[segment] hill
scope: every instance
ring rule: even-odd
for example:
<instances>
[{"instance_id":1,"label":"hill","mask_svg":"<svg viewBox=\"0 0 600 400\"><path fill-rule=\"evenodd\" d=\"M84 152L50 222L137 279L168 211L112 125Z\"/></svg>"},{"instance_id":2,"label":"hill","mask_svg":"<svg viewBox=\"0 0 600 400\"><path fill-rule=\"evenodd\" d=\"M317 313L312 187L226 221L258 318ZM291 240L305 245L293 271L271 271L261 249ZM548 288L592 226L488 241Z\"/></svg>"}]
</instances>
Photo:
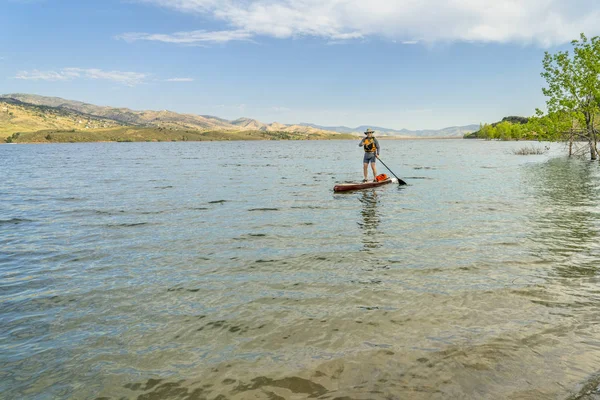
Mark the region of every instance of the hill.
<instances>
[{"instance_id":1,"label":"hill","mask_svg":"<svg viewBox=\"0 0 600 400\"><path fill-rule=\"evenodd\" d=\"M24 103L18 100L7 98L0 98L0 140L6 139L9 136L17 132L33 132L46 129L64 130L79 129L90 129L109 128L121 126L124 124L114 120L67 109Z\"/></svg>"},{"instance_id":2,"label":"hill","mask_svg":"<svg viewBox=\"0 0 600 400\"><path fill-rule=\"evenodd\" d=\"M58 98L29 95L8 95L0 97L0 140L10 143L87 142L112 141L123 142L146 141L197 141L220 140L295 140L340 139L354 138L353 136L304 127L274 123L269 125L248 119L229 121L215 117L176 113L169 111L136 111L120 108L103 107Z\"/></svg>"},{"instance_id":3,"label":"hill","mask_svg":"<svg viewBox=\"0 0 600 400\"><path fill-rule=\"evenodd\" d=\"M216 117L205 115L181 114L166 110L160 111L135 111L130 109L101 106L54 97L49 97L26 94L9 94L0 96L0 140L6 140L10 142L87 141L131 141L150 140L154 141L183 140L257 140L350 138L351 136L298 125L267 124L246 117L231 121Z\"/></svg>"},{"instance_id":4,"label":"hill","mask_svg":"<svg viewBox=\"0 0 600 400\"><path fill-rule=\"evenodd\" d=\"M26 94L8 94L0 96L0 98L17 100L23 103L42 106L51 107L56 109L91 115L101 118L112 120L125 125L152 127L159 127L179 129L216 130L214 129L227 130L239 130L239 128L233 125L228 121L216 117L195 115L191 114L181 114L166 110L160 111L136 111L126 108L117 108L105 106L99 106L77 101L67 100L55 97L50 97Z\"/></svg>"},{"instance_id":5,"label":"hill","mask_svg":"<svg viewBox=\"0 0 600 400\"><path fill-rule=\"evenodd\" d=\"M75 115L83 115L109 121L119 125L162 128L176 130L221 131L226 132L251 131L279 132L291 134L317 135L321 134L328 135L334 135L339 132L313 127L300 125L287 125L278 123L266 124L251 118L240 118L232 121L209 115L182 114L167 110L159 111L146 110L142 111L137 111L126 108L118 108L96 105L54 97L50 97L28 94L15 93L0 96L0 101L16 101L23 105L28 104L32 106L44 107L48 110L52 109L58 112L71 113ZM28 132L32 129L21 129L20 124L15 124L14 129L4 128L4 138L15 132ZM38 129L54 129L58 126L45 126L37 123ZM78 128L78 126L67 125L64 129Z\"/></svg>"},{"instance_id":6,"label":"hill","mask_svg":"<svg viewBox=\"0 0 600 400\"><path fill-rule=\"evenodd\" d=\"M141 140L138 134L149 135L149 140L179 140L187 134L188 140L207 140L196 133L212 132L211 140L216 140L216 132L220 132L220 139L225 140L234 140L238 137L268 139L297 138L354 138L366 130L367 126L352 128L343 126L329 127L306 123L288 125L275 122L268 124L249 118L240 118L232 121L209 115L182 114L167 110L158 111L148 110L137 111L131 109L102 106L54 97L49 97L30 94L15 93L0 96L0 141L9 138L14 142L40 139L35 135L24 134L40 131L44 137L63 137L65 141L79 140L84 141L115 139L124 141ZM477 129L479 125L469 125L436 130L397 130L369 125L380 136L407 137L460 137ZM154 135L158 132L162 133L160 139ZM77 131L79 135L65 135ZM133 128L123 131L122 126ZM249 133L240 136L240 131Z\"/></svg>"}]
</instances>

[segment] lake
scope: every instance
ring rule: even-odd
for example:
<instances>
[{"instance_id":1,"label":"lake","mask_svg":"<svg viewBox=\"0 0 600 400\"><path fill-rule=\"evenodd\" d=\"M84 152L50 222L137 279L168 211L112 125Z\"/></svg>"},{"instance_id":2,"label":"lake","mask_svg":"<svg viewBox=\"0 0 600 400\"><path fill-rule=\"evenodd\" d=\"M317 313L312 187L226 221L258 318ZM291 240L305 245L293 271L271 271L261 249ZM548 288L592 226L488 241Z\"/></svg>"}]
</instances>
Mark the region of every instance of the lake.
<instances>
[{"instance_id":1,"label":"lake","mask_svg":"<svg viewBox=\"0 0 600 400\"><path fill-rule=\"evenodd\" d=\"M497 399L585 399L595 396L600 368L600 165L584 160L568 159L563 145L459 140L382 141L382 159L408 186L389 185L353 193L333 194L334 183L362 180L362 150L357 141L114 143L0 146L0 397L4 399L446 399L450 398ZM513 150L534 145L551 147L545 155L514 155Z\"/></svg>"}]
</instances>

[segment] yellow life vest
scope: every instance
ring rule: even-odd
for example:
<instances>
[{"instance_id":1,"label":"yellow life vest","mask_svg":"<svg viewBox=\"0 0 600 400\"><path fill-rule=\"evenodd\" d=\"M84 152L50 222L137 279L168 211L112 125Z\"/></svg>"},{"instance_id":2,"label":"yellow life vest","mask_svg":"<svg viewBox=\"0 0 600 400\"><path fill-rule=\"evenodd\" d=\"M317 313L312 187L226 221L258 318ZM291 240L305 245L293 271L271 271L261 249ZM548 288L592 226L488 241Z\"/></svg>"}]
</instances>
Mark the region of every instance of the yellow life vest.
<instances>
[{"instance_id":1,"label":"yellow life vest","mask_svg":"<svg viewBox=\"0 0 600 400\"><path fill-rule=\"evenodd\" d=\"M363 143L363 145L365 152L375 152L376 150L375 140L372 138L366 138Z\"/></svg>"}]
</instances>

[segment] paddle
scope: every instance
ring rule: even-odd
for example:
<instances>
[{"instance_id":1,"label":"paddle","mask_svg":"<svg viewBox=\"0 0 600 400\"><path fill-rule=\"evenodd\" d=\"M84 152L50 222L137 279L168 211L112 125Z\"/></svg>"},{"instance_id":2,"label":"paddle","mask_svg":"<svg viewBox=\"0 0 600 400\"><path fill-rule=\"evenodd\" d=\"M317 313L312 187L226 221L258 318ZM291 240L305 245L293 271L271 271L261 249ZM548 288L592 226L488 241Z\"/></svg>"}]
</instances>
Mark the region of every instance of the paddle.
<instances>
[{"instance_id":1,"label":"paddle","mask_svg":"<svg viewBox=\"0 0 600 400\"><path fill-rule=\"evenodd\" d=\"M383 162L379 156L377 156L377 158L388 170L398 181L399 185L406 185L406 182L401 179L395 175L393 171Z\"/></svg>"}]
</instances>

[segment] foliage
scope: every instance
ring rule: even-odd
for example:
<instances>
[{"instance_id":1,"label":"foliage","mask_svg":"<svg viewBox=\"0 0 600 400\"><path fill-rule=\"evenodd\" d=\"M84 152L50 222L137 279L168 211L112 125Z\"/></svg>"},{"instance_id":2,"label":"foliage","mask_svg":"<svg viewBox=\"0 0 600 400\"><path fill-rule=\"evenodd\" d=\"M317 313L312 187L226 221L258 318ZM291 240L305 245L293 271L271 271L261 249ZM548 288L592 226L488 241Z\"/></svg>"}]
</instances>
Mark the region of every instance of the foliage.
<instances>
[{"instance_id":1,"label":"foliage","mask_svg":"<svg viewBox=\"0 0 600 400\"><path fill-rule=\"evenodd\" d=\"M574 139L572 134L574 126L579 128L580 133L589 143L591 159L597 159L597 133L595 123L596 117L600 110L599 106L600 92L600 37L594 37L589 39L582 33L579 40L572 41L573 51L572 58L568 51L560 51L554 54L546 52L543 61L543 70L541 76L545 79L548 86L542 89L544 95L548 97L547 102L548 114L557 114L548 126L560 129L554 133L567 133L559 131L565 127L567 119L571 119L569 141ZM564 118L564 126L557 119ZM538 109L538 116L543 115Z\"/></svg>"},{"instance_id":2,"label":"foliage","mask_svg":"<svg viewBox=\"0 0 600 400\"><path fill-rule=\"evenodd\" d=\"M529 122L529 118L520 116L506 116L508 117L504 117L501 122L509 122L515 124L526 124Z\"/></svg>"},{"instance_id":3,"label":"foliage","mask_svg":"<svg viewBox=\"0 0 600 400\"><path fill-rule=\"evenodd\" d=\"M21 135L20 131L15 133L5 139L5 142L8 143L14 143Z\"/></svg>"},{"instance_id":4,"label":"foliage","mask_svg":"<svg viewBox=\"0 0 600 400\"><path fill-rule=\"evenodd\" d=\"M591 159L597 159L598 154L597 143L597 129L600 113L600 37L594 37L589 39L582 33L579 40L572 41L573 51L572 55L567 51L560 51L554 54L546 52L543 61L543 71L541 75L548 85L541 90L547 98L547 114L536 109L536 115L529 118L519 117L506 117L500 122L480 125L480 130L464 137L466 138L481 138L489 140L518 140L563 141L569 142L569 154L572 154L573 143L580 141L588 142Z\"/></svg>"},{"instance_id":5,"label":"foliage","mask_svg":"<svg viewBox=\"0 0 600 400\"><path fill-rule=\"evenodd\" d=\"M525 123L518 122L514 123L507 118L518 118L516 117L507 117L500 122L492 124L486 124L480 125L480 130L464 137L469 138L479 138L489 140L532 140L537 139L537 135L535 131L531 130L529 122ZM520 117L519 121L529 121L529 118Z\"/></svg>"}]
</instances>

